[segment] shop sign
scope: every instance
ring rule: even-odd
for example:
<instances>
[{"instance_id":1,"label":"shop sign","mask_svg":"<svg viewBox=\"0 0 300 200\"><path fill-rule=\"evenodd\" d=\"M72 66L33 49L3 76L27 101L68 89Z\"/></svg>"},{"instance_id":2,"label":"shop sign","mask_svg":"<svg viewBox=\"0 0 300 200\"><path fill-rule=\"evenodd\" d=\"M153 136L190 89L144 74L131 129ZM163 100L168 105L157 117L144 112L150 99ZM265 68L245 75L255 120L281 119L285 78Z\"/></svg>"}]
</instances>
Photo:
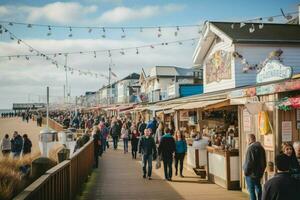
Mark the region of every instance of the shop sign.
<instances>
[{"instance_id":1,"label":"shop sign","mask_svg":"<svg viewBox=\"0 0 300 200\"><path fill-rule=\"evenodd\" d=\"M205 64L205 72L206 84L209 84L213 82L219 82L223 80L227 80L232 78L231 63L232 54L226 51L220 50L218 51L217 51L210 56L208 60Z\"/></svg>"},{"instance_id":2,"label":"shop sign","mask_svg":"<svg viewBox=\"0 0 300 200\"><path fill-rule=\"evenodd\" d=\"M243 128L244 132L251 132L251 116L247 109L244 109L243 112Z\"/></svg>"},{"instance_id":3,"label":"shop sign","mask_svg":"<svg viewBox=\"0 0 300 200\"><path fill-rule=\"evenodd\" d=\"M181 111L178 113L180 114L179 119L181 121L189 121L189 112L185 110Z\"/></svg>"},{"instance_id":4,"label":"shop sign","mask_svg":"<svg viewBox=\"0 0 300 200\"><path fill-rule=\"evenodd\" d=\"M272 151L274 147L273 138L273 134L266 134L268 135L264 135L264 147L266 150L270 150Z\"/></svg>"},{"instance_id":5,"label":"shop sign","mask_svg":"<svg viewBox=\"0 0 300 200\"><path fill-rule=\"evenodd\" d=\"M246 95L244 90L242 89L238 90L232 91L228 94L228 98L235 98L244 97Z\"/></svg>"},{"instance_id":6,"label":"shop sign","mask_svg":"<svg viewBox=\"0 0 300 200\"><path fill-rule=\"evenodd\" d=\"M277 60L269 60L262 69L257 75L256 81L258 82L256 83L261 83L273 81L286 79L291 78L292 74L292 69L290 66L286 66Z\"/></svg>"},{"instance_id":7,"label":"shop sign","mask_svg":"<svg viewBox=\"0 0 300 200\"><path fill-rule=\"evenodd\" d=\"M290 121L282 121L282 142L288 142L292 141L292 122Z\"/></svg>"},{"instance_id":8,"label":"shop sign","mask_svg":"<svg viewBox=\"0 0 300 200\"><path fill-rule=\"evenodd\" d=\"M271 94L276 92L275 87L275 85L273 84L269 84L271 85L260 86L256 88L256 94L259 95Z\"/></svg>"}]
</instances>

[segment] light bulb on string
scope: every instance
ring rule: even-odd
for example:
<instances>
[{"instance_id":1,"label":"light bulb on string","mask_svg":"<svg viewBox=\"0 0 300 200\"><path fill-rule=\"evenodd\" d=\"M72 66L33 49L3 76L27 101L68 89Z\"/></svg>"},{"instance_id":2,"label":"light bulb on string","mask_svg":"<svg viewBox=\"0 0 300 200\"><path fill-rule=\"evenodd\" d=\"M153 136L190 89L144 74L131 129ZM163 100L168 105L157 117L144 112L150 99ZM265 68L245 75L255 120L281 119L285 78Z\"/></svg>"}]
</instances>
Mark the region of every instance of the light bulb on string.
<instances>
[{"instance_id":1,"label":"light bulb on string","mask_svg":"<svg viewBox=\"0 0 300 200\"><path fill-rule=\"evenodd\" d=\"M124 39L126 36L124 29L125 28L121 28L122 32L121 38Z\"/></svg>"},{"instance_id":2,"label":"light bulb on string","mask_svg":"<svg viewBox=\"0 0 300 200\"><path fill-rule=\"evenodd\" d=\"M68 37L72 37L73 36L72 32L72 28L70 26L69 29L70 33L69 33Z\"/></svg>"},{"instance_id":3,"label":"light bulb on string","mask_svg":"<svg viewBox=\"0 0 300 200\"><path fill-rule=\"evenodd\" d=\"M255 31L255 27L253 23L249 29L249 32L252 33Z\"/></svg>"},{"instance_id":4,"label":"light bulb on string","mask_svg":"<svg viewBox=\"0 0 300 200\"><path fill-rule=\"evenodd\" d=\"M49 36L53 33L51 33L51 28L52 27L48 26L48 31L47 36Z\"/></svg>"},{"instance_id":5,"label":"light bulb on string","mask_svg":"<svg viewBox=\"0 0 300 200\"><path fill-rule=\"evenodd\" d=\"M96 58L96 51L94 51L94 58Z\"/></svg>"},{"instance_id":6,"label":"light bulb on string","mask_svg":"<svg viewBox=\"0 0 300 200\"><path fill-rule=\"evenodd\" d=\"M90 27L88 30L88 33L91 33L92 31L92 29Z\"/></svg>"},{"instance_id":7,"label":"light bulb on string","mask_svg":"<svg viewBox=\"0 0 300 200\"><path fill-rule=\"evenodd\" d=\"M136 50L136 54L139 54L139 51L137 47Z\"/></svg>"},{"instance_id":8,"label":"light bulb on string","mask_svg":"<svg viewBox=\"0 0 300 200\"><path fill-rule=\"evenodd\" d=\"M161 27L158 27L158 32L157 36L160 37L162 36L161 31Z\"/></svg>"},{"instance_id":9,"label":"light bulb on string","mask_svg":"<svg viewBox=\"0 0 300 200\"><path fill-rule=\"evenodd\" d=\"M32 24L28 24L27 26L28 28L32 28Z\"/></svg>"},{"instance_id":10,"label":"light bulb on string","mask_svg":"<svg viewBox=\"0 0 300 200\"><path fill-rule=\"evenodd\" d=\"M122 55L125 55L125 53L123 49L120 51L121 56Z\"/></svg>"},{"instance_id":11,"label":"light bulb on string","mask_svg":"<svg viewBox=\"0 0 300 200\"><path fill-rule=\"evenodd\" d=\"M102 38L106 38L106 32L104 26L102 29Z\"/></svg>"}]
</instances>

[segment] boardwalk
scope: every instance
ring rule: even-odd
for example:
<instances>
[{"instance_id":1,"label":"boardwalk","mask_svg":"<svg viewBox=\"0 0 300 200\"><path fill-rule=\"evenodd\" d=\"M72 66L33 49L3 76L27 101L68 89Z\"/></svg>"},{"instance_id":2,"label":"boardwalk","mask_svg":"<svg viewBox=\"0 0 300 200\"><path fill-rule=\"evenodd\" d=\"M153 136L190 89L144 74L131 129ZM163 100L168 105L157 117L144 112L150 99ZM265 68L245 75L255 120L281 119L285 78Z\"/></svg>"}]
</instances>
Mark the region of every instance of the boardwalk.
<instances>
[{"instance_id":1,"label":"boardwalk","mask_svg":"<svg viewBox=\"0 0 300 200\"><path fill-rule=\"evenodd\" d=\"M164 199L168 199L177 200L182 199L191 200L195 199L202 200L246 200L247 196L239 191L228 191L214 184L211 184L201 180L196 176L194 174L190 173L185 170L185 178L173 177L173 182L167 182L163 180L163 170L161 169L157 170L153 169L153 180L147 180L142 178L141 167L140 161L132 160L130 154L124 155L122 151L119 150L115 151L110 149L103 157L100 161L100 168L94 172L83 193L78 199L85 200L99 199L104 200L124 199L128 200L133 199L141 199L146 200L151 199L155 200Z\"/></svg>"}]
</instances>

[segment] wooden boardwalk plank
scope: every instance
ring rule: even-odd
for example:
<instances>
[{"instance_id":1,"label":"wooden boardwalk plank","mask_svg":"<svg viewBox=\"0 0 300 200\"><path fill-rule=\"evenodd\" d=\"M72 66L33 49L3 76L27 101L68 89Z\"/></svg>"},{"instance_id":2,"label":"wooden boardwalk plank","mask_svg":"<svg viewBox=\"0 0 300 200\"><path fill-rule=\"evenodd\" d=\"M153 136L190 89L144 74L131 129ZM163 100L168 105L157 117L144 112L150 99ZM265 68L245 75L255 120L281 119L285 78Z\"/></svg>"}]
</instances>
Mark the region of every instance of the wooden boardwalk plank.
<instances>
[{"instance_id":1,"label":"wooden boardwalk plank","mask_svg":"<svg viewBox=\"0 0 300 200\"><path fill-rule=\"evenodd\" d=\"M146 200L154 199L158 200L163 199L170 199L174 200L181 199L191 200L195 199L216 200L246 200L248 196L239 191L228 191L216 185L202 181L192 173L185 170L184 173L186 178L174 177L172 182L167 182L163 180L163 169L156 170L153 162L153 180L142 179L141 165L140 160L132 160L130 154L126 154L124 155L122 151L109 149L100 160L99 169L95 170L86 188L78 199L83 200L102 199L100 200L128 199L141 199Z\"/></svg>"}]
</instances>

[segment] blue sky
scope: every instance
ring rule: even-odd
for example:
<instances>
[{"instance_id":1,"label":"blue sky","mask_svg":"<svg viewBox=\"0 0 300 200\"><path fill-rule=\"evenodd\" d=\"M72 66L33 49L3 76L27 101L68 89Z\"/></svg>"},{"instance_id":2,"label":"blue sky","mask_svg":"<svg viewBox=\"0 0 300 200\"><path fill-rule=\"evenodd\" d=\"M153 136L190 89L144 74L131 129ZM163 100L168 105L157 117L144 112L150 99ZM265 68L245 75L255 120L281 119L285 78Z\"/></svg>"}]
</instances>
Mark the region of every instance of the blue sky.
<instances>
[{"instance_id":1,"label":"blue sky","mask_svg":"<svg viewBox=\"0 0 300 200\"><path fill-rule=\"evenodd\" d=\"M98 26L144 26L200 24L207 20L222 21L240 21L253 18L280 14L280 7L286 12L298 11L297 6L300 2L295 0L253 0L249 1L227 0L157 1L137 0L133 1L117 0L83 0L79 1L13 0L0 0L0 20L45 24L62 25ZM67 37L69 31L65 29L52 29L52 35L47 38L47 28L33 28L29 29L23 26L14 25L7 28L31 45L45 53L86 50L94 50L138 46L147 44L199 37L198 28L181 29L178 36L174 38L174 30L162 30L163 37L157 38L157 29L146 31L127 31L125 40L120 38L121 31L107 31L107 38L103 39L99 30L93 30L90 35L86 30L73 30L74 38ZM13 102L26 102L31 95L30 101L38 101L38 95L44 94L45 87L49 84L53 96L62 96L65 75L63 70L54 68L50 63L39 58L34 58L29 61L15 59L11 61L0 59L0 108L9 108ZM121 78L132 72L140 73L143 67L146 72L154 65L173 65L187 67L192 67L192 55L196 46L189 43L181 46L172 46L142 50L138 56L134 52L126 52L125 56L116 55L112 57L114 65L113 71ZM68 65L81 69L90 70L107 74L109 61L108 55L99 55L94 59L90 56L73 56L69 58ZM83 95L85 91L94 91L100 88L108 80L85 77L74 74L69 79L73 96ZM7 35L1 34L0 39L0 55L28 54L28 49L21 45L17 45L15 41L10 41ZM63 62L62 57L57 60Z\"/></svg>"}]
</instances>

